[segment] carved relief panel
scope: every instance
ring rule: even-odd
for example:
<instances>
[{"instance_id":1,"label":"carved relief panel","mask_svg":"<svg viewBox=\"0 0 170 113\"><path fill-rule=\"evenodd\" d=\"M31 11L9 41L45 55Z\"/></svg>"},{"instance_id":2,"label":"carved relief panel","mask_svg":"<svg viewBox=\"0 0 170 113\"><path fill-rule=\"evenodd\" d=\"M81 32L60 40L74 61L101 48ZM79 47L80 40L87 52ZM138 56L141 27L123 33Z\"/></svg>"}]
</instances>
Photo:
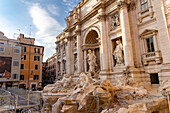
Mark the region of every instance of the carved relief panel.
<instances>
[{"instance_id":1,"label":"carved relief panel","mask_svg":"<svg viewBox=\"0 0 170 113\"><path fill-rule=\"evenodd\" d=\"M118 12L114 13L114 14L110 16L110 31L112 31L116 29L116 28L120 26L120 24L119 13Z\"/></svg>"}]
</instances>

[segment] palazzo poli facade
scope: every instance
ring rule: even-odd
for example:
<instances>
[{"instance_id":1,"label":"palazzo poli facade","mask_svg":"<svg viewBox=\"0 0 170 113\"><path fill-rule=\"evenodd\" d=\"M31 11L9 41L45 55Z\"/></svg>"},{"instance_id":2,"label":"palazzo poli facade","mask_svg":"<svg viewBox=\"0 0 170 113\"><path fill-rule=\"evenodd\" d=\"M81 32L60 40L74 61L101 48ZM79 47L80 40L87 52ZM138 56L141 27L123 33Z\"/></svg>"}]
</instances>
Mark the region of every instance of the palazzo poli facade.
<instances>
[{"instance_id":1,"label":"palazzo poli facade","mask_svg":"<svg viewBox=\"0 0 170 113\"><path fill-rule=\"evenodd\" d=\"M96 62L95 71L99 73L101 79L110 79L114 83L120 83L122 76L128 74L130 79L134 82L138 83L141 85L160 84L163 80L170 79L170 0L81 0L81 2L72 10L74 11L69 12L69 16L65 18L67 26L63 31L63 32L56 37L56 76L63 76L65 73L69 75L75 76L83 72L89 72L89 65L87 60L88 50L91 50L95 54L96 58Z\"/></svg>"}]
</instances>

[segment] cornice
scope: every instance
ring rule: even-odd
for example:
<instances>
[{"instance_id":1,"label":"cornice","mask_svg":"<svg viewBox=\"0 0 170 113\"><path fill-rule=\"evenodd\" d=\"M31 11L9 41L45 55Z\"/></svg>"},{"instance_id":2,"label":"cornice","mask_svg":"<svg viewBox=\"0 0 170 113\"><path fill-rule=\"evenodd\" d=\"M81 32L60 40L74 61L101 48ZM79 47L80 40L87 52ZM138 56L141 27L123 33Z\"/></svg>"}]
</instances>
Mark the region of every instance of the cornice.
<instances>
[{"instance_id":1,"label":"cornice","mask_svg":"<svg viewBox=\"0 0 170 113\"><path fill-rule=\"evenodd\" d=\"M82 18L80 20L80 24L81 24L87 21L92 17L98 14L98 11L96 10L92 10L94 11L91 11Z\"/></svg>"},{"instance_id":2,"label":"cornice","mask_svg":"<svg viewBox=\"0 0 170 113\"><path fill-rule=\"evenodd\" d=\"M104 13L104 15L100 15L96 18L99 19L100 21L105 20L106 20L106 16L107 17Z\"/></svg>"}]
</instances>

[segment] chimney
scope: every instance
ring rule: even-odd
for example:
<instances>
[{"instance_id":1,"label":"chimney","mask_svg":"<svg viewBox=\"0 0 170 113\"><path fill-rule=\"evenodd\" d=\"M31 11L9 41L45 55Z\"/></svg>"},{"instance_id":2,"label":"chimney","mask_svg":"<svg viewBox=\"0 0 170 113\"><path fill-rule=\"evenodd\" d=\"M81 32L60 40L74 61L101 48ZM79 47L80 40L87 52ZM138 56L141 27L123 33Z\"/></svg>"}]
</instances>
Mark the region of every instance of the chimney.
<instances>
[{"instance_id":1,"label":"chimney","mask_svg":"<svg viewBox=\"0 0 170 113\"><path fill-rule=\"evenodd\" d=\"M24 34L20 34L19 38L24 38Z\"/></svg>"}]
</instances>

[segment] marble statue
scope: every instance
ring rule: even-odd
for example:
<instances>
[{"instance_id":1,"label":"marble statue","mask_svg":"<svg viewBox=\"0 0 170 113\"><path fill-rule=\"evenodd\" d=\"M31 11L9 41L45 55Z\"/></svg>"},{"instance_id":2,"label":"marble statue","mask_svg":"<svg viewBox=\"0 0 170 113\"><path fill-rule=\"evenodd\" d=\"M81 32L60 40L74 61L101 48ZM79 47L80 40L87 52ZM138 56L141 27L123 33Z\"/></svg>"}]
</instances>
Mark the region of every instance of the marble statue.
<instances>
[{"instance_id":1,"label":"marble statue","mask_svg":"<svg viewBox=\"0 0 170 113\"><path fill-rule=\"evenodd\" d=\"M68 18L65 18L66 24L68 27L70 24L70 22Z\"/></svg>"},{"instance_id":2,"label":"marble statue","mask_svg":"<svg viewBox=\"0 0 170 113\"><path fill-rule=\"evenodd\" d=\"M94 75L95 71L95 67L97 66L96 62L96 58L95 54L90 51L92 50L88 50L88 54L86 58L87 59L88 59L89 68L88 72L91 73L93 73Z\"/></svg>"},{"instance_id":3,"label":"marble statue","mask_svg":"<svg viewBox=\"0 0 170 113\"><path fill-rule=\"evenodd\" d=\"M73 85L72 81L72 77L65 74L64 75L61 81L57 81L53 84L49 84L43 88L45 89L42 91L46 93L49 92L54 92L52 93L57 92L63 89L69 88Z\"/></svg>"},{"instance_id":4,"label":"marble statue","mask_svg":"<svg viewBox=\"0 0 170 113\"><path fill-rule=\"evenodd\" d=\"M116 65L119 64L124 64L124 59L123 50L123 46L121 42L119 41L121 40L117 40L116 43L117 44L115 50L114 48L113 56L114 54L114 58L116 61Z\"/></svg>"},{"instance_id":5,"label":"marble statue","mask_svg":"<svg viewBox=\"0 0 170 113\"><path fill-rule=\"evenodd\" d=\"M64 88L69 86L71 83L71 79L72 81L71 75L69 78L65 73L62 80L57 82L57 84L60 84L63 88L64 86Z\"/></svg>"},{"instance_id":6,"label":"marble statue","mask_svg":"<svg viewBox=\"0 0 170 113\"><path fill-rule=\"evenodd\" d=\"M81 77L77 80L76 85L73 89L75 90L73 94L75 95L76 94L80 92L82 92L80 93L84 92L84 88L85 90L90 84L94 82L92 78L91 79L91 75L89 75L90 73L86 75L85 73L81 73L80 76Z\"/></svg>"}]
</instances>

